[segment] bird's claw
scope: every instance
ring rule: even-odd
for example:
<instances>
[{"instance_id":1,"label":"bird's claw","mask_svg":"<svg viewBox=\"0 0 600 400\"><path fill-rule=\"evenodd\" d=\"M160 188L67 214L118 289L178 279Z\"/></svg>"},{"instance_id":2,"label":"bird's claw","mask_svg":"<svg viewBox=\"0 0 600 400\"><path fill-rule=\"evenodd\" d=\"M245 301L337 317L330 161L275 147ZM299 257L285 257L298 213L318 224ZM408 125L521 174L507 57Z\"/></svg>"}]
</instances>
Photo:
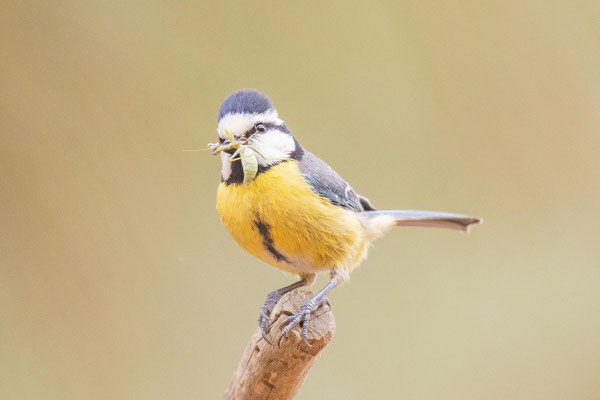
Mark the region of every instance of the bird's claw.
<instances>
[{"instance_id":1,"label":"bird's claw","mask_svg":"<svg viewBox=\"0 0 600 400\"><path fill-rule=\"evenodd\" d=\"M299 311L295 314L288 316L284 322L284 327L282 330L278 339L278 347L280 347L282 340L291 329L297 324L302 328L301 338L307 346L311 346L308 341L308 329L311 313L317 309L321 304L326 303L331 309L331 305L326 296L316 302L313 298L301 306Z\"/></svg>"},{"instance_id":2,"label":"bird's claw","mask_svg":"<svg viewBox=\"0 0 600 400\"><path fill-rule=\"evenodd\" d=\"M273 309L282 296L276 291L268 293L266 301L259 311L260 314L258 320L258 324L263 338L267 343L271 344L267 337L267 333L269 329L270 314Z\"/></svg>"}]
</instances>

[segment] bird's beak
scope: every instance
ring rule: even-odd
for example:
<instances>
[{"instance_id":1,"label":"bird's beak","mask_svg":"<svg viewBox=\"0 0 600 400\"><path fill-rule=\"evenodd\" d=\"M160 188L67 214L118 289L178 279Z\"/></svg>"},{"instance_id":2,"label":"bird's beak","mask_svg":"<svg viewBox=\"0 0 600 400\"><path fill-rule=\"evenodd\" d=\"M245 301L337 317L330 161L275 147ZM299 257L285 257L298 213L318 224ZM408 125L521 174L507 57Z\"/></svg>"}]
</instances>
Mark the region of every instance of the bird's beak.
<instances>
[{"instance_id":1,"label":"bird's beak","mask_svg":"<svg viewBox=\"0 0 600 400\"><path fill-rule=\"evenodd\" d=\"M216 155L227 148L231 145L231 141L229 139L225 139L222 143L212 143L208 145L208 146L215 156Z\"/></svg>"}]
</instances>

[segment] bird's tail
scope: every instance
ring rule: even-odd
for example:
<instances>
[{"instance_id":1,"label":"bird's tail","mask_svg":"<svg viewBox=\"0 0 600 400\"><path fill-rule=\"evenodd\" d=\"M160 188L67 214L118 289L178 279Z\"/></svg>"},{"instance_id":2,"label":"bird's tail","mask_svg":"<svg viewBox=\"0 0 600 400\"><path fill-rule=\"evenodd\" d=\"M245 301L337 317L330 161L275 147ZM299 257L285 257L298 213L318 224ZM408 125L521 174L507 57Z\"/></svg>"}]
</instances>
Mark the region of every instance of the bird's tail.
<instances>
[{"instance_id":1,"label":"bird's tail","mask_svg":"<svg viewBox=\"0 0 600 400\"><path fill-rule=\"evenodd\" d=\"M364 224L367 229L368 234L374 239L384 234L390 229L395 226L405 226L432 227L469 231L471 225L479 223L483 220L479 218L465 215L451 213L432 211L410 210L378 210L374 211L365 211L360 213L363 218Z\"/></svg>"}]
</instances>

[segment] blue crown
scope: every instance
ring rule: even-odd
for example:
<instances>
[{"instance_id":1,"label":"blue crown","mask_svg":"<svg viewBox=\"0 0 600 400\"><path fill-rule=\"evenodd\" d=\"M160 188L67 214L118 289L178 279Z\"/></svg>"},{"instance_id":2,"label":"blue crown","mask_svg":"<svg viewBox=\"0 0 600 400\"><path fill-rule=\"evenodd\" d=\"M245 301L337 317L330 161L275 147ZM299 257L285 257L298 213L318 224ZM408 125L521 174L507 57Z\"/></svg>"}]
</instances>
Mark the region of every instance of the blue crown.
<instances>
[{"instance_id":1,"label":"blue crown","mask_svg":"<svg viewBox=\"0 0 600 400\"><path fill-rule=\"evenodd\" d=\"M273 109L273 105L268 97L259 91L250 89L245 89L234 92L227 97L222 104L219 110L218 120L220 121L226 114L236 114L245 113L250 114L259 113L263 113L269 109Z\"/></svg>"}]
</instances>

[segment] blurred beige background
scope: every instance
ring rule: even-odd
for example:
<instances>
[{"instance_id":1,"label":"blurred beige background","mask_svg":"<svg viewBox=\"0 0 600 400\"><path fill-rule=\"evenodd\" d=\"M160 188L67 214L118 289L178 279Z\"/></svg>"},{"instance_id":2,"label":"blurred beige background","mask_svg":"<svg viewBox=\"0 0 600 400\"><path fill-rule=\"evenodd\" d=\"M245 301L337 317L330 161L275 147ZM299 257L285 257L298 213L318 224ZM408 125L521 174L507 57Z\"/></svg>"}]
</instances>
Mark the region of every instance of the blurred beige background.
<instances>
[{"instance_id":1,"label":"blurred beige background","mask_svg":"<svg viewBox=\"0 0 600 400\"><path fill-rule=\"evenodd\" d=\"M220 160L206 153L182 152L214 141L218 106L230 91L251 86L267 92L300 142L333 166L378 207L436 209L475 214L486 220L470 234L413 228L399 229L380 241L349 284L331 293L338 331L299 393L299 399L599 399L600 391L600 2L576 1L291 3L285 2L41 2L4 2L0 6L0 185L0 399L219 399L253 329L264 294L293 280L240 250L220 223L215 208L215 193L220 174Z\"/></svg>"}]
</instances>

